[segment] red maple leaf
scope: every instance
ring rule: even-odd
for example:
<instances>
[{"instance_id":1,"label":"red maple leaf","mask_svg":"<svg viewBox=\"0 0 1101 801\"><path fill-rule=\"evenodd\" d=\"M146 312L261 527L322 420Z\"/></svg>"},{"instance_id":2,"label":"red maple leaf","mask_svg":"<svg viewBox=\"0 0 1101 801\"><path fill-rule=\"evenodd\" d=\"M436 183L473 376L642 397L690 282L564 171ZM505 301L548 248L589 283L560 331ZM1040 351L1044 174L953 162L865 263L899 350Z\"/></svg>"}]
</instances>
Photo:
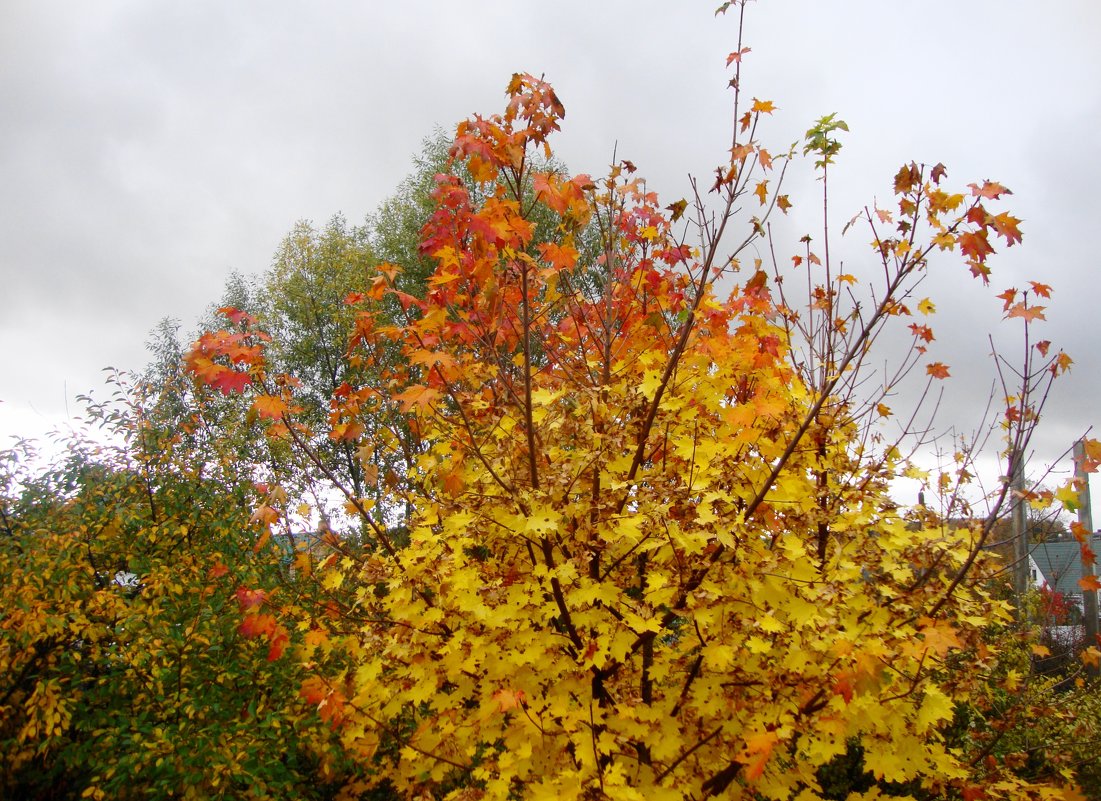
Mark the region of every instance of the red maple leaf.
<instances>
[{"instance_id":1,"label":"red maple leaf","mask_svg":"<svg viewBox=\"0 0 1101 801\"><path fill-rule=\"evenodd\" d=\"M256 320L253 316L235 307L228 306L219 308L218 312L227 318L232 324L237 325L243 323L250 325L255 324Z\"/></svg>"},{"instance_id":2,"label":"red maple leaf","mask_svg":"<svg viewBox=\"0 0 1101 801\"><path fill-rule=\"evenodd\" d=\"M985 226L994 219L984 208L981 203L977 203L965 213L964 219L968 222L978 226Z\"/></svg>"},{"instance_id":3,"label":"red maple leaf","mask_svg":"<svg viewBox=\"0 0 1101 801\"><path fill-rule=\"evenodd\" d=\"M254 590L243 587L238 589L235 594L242 611L254 608L263 604L267 597L267 592L262 589L258 589Z\"/></svg>"},{"instance_id":4,"label":"red maple leaf","mask_svg":"<svg viewBox=\"0 0 1101 801\"><path fill-rule=\"evenodd\" d=\"M960 235L959 241L962 252L967 256L980 263L985 261L986 257L990 254L994 253L994 249L990 245L985 230L981 230L976 232L968 232Z\"/></svg>"},{"instance_id":5,"label":"red maple leaf","mask_svg":"<svg viewBox=\"0 0 1101 801\"><path fill-rule=\"evenodd\" d=\"M833 690L835 694L839 695L845 700L846 704L851 703L854 692L852 677L848 672L843 672L835 675Z\"/></svg>"},{"instance_id":6,"label":"red maple leaf","mask_svg":"<svg viewBox=\"0 0 1101 801\"><path fill-rule=\"evenodd\" d=\"M915 323L908 326L916 338L920 339L926 342L930 342L934 340L933 330L927 326Z\"/></svg>"},{"instance_id":7,"label":"red maple leaf","mask_svg":"<svg viewBox=\"0 0 1101 801\"><path fill-rule=\"evenodd\" d=\"M267 656L267 661L274 661L281 657L285 650L289 642L289 635L286 629L282 626L277 624L274 629L269 635L269 650Z\"/></svg>"},{"instance_id":8,"label":"red maple leaf","mask_svg":"<svg viewBox=\"0 0 1101 801\"><path fill-rule=\"evenodd\" d=\"M247 386L251 385L252 381L251 376L247 373L234 371L224 367L217 371L214 377L209 381L210 385L221 391L224 395L228 395L232 393L242 393Z\"/></svg>"}]
</instances>

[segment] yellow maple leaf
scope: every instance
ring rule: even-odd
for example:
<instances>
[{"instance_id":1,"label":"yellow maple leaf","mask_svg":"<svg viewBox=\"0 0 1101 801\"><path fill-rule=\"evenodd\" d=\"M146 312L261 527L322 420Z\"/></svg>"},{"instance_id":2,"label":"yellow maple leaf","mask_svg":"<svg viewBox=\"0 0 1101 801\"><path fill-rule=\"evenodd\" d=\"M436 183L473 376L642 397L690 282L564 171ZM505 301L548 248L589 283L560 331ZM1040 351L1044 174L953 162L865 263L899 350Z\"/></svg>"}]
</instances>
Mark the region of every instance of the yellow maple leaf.
<instances>
[{"instance_id":1,"label":"yellow maple leaf","mask_svg":"<svg viewBox=\"0 0 1101 801\"><path fill-rule=\"evenodd\" d=\"M1091 646L1082 652L1080 658L1085 666L1095 668L1101 667L1101 650L1096 646Z\"/></svg>"}]
</instances>

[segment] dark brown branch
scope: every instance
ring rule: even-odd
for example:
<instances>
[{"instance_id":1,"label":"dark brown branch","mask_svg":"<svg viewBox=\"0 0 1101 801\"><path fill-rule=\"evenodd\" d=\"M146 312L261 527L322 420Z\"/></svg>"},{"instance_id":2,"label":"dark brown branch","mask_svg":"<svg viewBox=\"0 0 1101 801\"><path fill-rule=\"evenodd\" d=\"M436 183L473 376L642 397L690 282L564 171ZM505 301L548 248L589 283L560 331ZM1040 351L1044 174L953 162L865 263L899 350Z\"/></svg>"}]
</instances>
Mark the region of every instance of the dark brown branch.
<instances>
[{"instance_id":1,"label":"dark brown branch","mask_svg":"<svg viewBox=\"0 0 1101 801\"><path fill-rule=\"evenodd\" d=\"M682 763L686 759L693 753L708 742L713 739L721 732L723 727L719 726L710 733L699 740L689 748L682 752L666 769L656 776L655 781L659 783Z\"/></svg>"}]
</instances>

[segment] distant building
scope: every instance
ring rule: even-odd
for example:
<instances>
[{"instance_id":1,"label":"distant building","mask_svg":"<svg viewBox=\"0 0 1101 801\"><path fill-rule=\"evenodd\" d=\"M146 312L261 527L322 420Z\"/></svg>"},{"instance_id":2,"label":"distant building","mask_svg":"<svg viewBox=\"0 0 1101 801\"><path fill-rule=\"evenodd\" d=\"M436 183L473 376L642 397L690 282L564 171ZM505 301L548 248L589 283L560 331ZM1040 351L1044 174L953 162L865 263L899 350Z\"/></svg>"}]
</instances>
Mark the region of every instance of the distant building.
<instances>
[{"instance_id":1,"label":"distant building","mask_svg":"<svg viewBox=\"0 0 1101 801\"><path fill-rule=\"evenodd\" d=\"M1079 582L1084 575L1081 554L1081 546L1076 540L1033 543L1029 558L1030 577L1033 586L1040 587L1045 585L1053 591L1061 594L1069 601L1073 601L1081 610L1083 592ZM1101 553L1101 533L1094 532L1090 540L1090 546L1095 553Z\"/></svg>"}]
</instances>

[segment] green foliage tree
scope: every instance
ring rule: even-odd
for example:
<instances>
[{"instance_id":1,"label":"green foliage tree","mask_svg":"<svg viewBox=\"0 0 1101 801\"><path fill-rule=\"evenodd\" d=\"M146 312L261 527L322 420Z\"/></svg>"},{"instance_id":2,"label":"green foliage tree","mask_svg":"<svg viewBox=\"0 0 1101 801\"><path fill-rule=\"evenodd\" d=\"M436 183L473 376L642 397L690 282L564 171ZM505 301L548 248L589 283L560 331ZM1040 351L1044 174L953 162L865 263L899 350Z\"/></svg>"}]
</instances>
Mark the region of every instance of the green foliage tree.
<instances>
[{"instance_id":1,"label":"green foliage tree","mask_svg":"<svg viewBox=\"0 0 1101 801\"><path fill-rule=\"evenodd\" d=\"M303 634L265 619L263 598L294 591L283 550L264 544L266 529L252 514L258 492L252 482L231 477L176 438L152 430L139 397L122 385L116 402L94 406L91 416L117 438L112 446L74 438L59 463L43 470L28 466L28 454L2 453L3 478L0 583L0 797L25 799L250 798L331 798L354 776L330 728L301 700L293 663L280 655L303 646ZM261 641L249 636L260 628L267 634Z\"/></svg>"}]
</instances>

